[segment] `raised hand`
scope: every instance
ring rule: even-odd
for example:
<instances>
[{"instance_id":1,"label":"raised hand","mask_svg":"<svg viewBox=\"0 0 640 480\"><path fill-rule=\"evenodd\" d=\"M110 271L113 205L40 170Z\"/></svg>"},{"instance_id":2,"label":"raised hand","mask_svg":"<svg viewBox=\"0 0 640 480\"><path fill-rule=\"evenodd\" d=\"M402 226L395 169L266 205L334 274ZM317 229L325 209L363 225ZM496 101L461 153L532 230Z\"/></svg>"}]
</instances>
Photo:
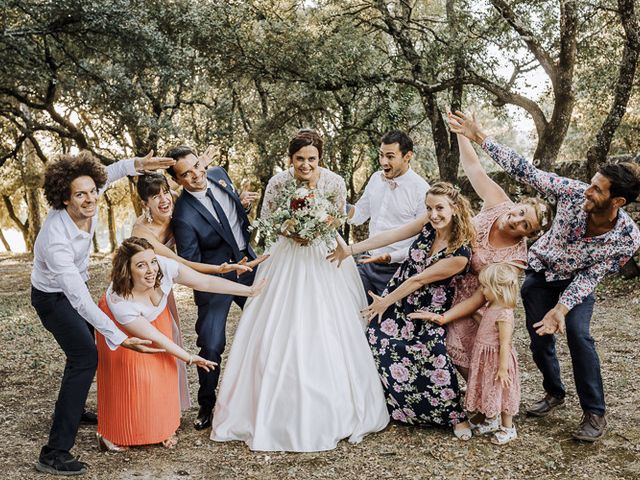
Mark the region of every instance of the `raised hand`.
<instances>
[{"instance_id":1,"label":"raised hand","mask_svg":"<svg viewBox=\"0 0 640 480\"><path fill-rule=\"evenodd\" d=\"M337 237L337 247L325 258L331 262L337 262L337 267L340 268L342 261L351 255L349 247L339 234Z\"/></svg>"},{"instance_id":2,"label":"raised hand","mask_svg":"<svg viewBox=\"0 0 640 480\"><path fill-rule=\"evenodd\" d=\"M167 350L163 349L146 346L152 344L152 340L146 340L140 339L136 337L129 337L122 342L119 346L141 353L161 353Z\"/></svg>"},{"instance_id":3,"label":"raised hand","mask_svg":"<svg viewBox=\"0 0 640 480\"><path fill-rule=\"evenodd\" d=\"M462 135L479 144L481 144L487 136L480 129L476 121L475 114L467 115L457 110L455 113L448 112L448 121L450 130L455 133Z\"/></svg>"},{"instance_id":4,"label":"raised hand","mask_svg":"<svg viewBox=\"0 0 640 480\"><path fill-rule=\"evenodd\" d=\"M215 147L211 146L209 146L202 155L199 156L198 159L205 167L205 168L209 166L213 161L213 157L215 153Z\"/></svg>"},{"instance_id":5,"label":"raised hand","mask_svg":"<svg viewBox=\"0 0 640 480\"><path fill-rule=\"evenodd\" d=\"M154 171L158 169L165 169L173 165L177 162L173 158L167 157L157 157L153 156L153 150L151 150L146 156L142 157L136 157L134 163L136 171L141 172Z\"/></svg>"},{"instance_id":6,"label":"raised hand","mask_svg":"<svg viewBox=\"0 0 640 480\"><path fill-rule=\"evenodd\" d=\"M259 196L257 192L247 191L242 191L239 196L242 205L245 209L245 210L249 209L252 205L258 198L258 196Z\"/></svg>"},{"instance_id":7,"label":"raised hand","mask_svg":"<svg viewBox=\"0 0 640 480\"><path fill-rule=\"evenodd\" d=\"M380 255L374 256L364 255L359 259L358 263L363 264L376 263L383 264L387 264L391 263L391 256L388 252Z\"/></svg>"},{"instance_id":8,"label":"raised hand","mask_svg":"<svg viewBox=\"0 0 640 480\"><path fill-rule=\"evenodd\" d=\"M446 322L444 316L436 313L430 312L424 310L420 310L411 313L406 316L413 320L417 319L421 320L425 320L443 326Z\"/></svg>"},{"instance_id":9,"label":"raised hand","mask_svg":"<svg viewBox=\"0 0 640 480\"><path fill-rule=\"evenodd\" d=\"M377 315L379 324L381 322L382 316L388 307L385 301L384 297L379 296L375 294L371 291L368 291L369 296L373 299L373 302L366 308L361 311L362 315L370 323Z\"/></svg>"}]
</instances>

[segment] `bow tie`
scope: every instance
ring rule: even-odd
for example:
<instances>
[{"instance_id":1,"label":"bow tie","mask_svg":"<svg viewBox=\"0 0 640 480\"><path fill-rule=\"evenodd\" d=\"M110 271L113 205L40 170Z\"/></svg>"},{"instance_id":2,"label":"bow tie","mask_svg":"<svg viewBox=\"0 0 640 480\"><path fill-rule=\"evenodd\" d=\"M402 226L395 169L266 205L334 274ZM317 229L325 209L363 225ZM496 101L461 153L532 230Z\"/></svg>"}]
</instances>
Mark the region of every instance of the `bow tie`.
<instances>
[{"instance_id":1,"label":"bow tie","mask_svg":"<svg viewBox=\"0 0 640 480\"><path fill-rule=\"evenodd\" d=\"M384 182L388 184L390 189L393 190L394 190L398 187L398 183L394 180L393 179L389 179L383 174L382 178Z\"/></svg>"}]
</instances>

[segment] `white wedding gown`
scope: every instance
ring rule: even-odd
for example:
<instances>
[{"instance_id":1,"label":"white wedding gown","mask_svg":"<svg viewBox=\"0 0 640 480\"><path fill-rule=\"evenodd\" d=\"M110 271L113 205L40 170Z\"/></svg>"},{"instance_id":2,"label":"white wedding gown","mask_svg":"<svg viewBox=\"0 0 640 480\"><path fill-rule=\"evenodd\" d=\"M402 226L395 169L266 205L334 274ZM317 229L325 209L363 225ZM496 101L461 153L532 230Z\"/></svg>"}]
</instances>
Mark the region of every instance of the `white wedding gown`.
<instances>
[{"instance_id":1,"label":"white wedding gown","mask_svg":"<svg viewBox=\"0 0 640 480\"><path fill-rule=\"evenodd\" d=\"M341 438L357 444L366 434L382 430L389 420L385 399L374 361L365 336L360 310L366 306L364 290L354 261L350 258L338 268L326 260L327 247L323 245L302 246L287 238L281 237L270 249L270 256L258 269L255 282L267 277L269 282L260 296L248 300L238 326L223 376L214 413L211 439L218 441L242 440L253 450L310 452L334 449ZM346 194L343 178L322 168L317 190L338 191L343 202ZM263 215L268 215L279 185L292 180L291 173L286 171L271 178L265 194Z\"/></svg>"}]
</instances>

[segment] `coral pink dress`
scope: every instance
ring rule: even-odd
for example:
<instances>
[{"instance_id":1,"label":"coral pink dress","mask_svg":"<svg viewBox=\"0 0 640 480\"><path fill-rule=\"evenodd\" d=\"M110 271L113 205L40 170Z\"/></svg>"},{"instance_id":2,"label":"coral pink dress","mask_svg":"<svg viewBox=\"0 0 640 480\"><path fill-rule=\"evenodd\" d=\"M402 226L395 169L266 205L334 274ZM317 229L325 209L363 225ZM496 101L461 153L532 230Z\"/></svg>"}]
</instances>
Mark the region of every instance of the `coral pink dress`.
<instances>
[{"instance_id":1,"label":"coral pink dress","mask_svg":"<svg viewBox=\"0 0 640 480\"><path fill-rule=\"evenodd\" d=\"M177 430L180 424L181 396L180 369L185 365L168 353L145 354L124 348L110 349L102 335L96 332L96 341L98 352L97 385L98 409L98 433L115 444L125 446L155 444L167 439ZM175 307L172 292L173 279L178 275L178 262L159 256L158 263L163 274L160 285L163 295L157 306L145 305L125 299L113 292L111 284L98 305L114 322L118 328L127 333L127 324L141 316L168 338L180 341L176 336L176 325L171 312Z\"/></svg>"},{"instance_id":2,"label":"coral pink dress","mask_svg":"<svg viewBox=\"0 0 640 480\"><path fill-rule=\"evenodd\" d=\"M501 248L494 248L489 241L489 235L492 227L498 218L516 205L512 201L507 201L489 208L484 208L473 219L477 234L476 243L471 260L471 270L465 275L459 278L456 283L456 291L453 303L455 305L472 296L479 286L478 276L481 270L489 264L508 261L521 263L526 266L527 260L527 253L526 240L522 239L517 245ZM483 313L481 308L475 316L459 319L449 324L447 332L447 351L454 364L460 367L469 368L479 320Z\"/></svg>"},{"instance_id":3,"label":"coral pink dress","mask_svg":"<svg viewBox=\"0 0 640 480\"><path fill-rule=\"evenodd\" d=\"M465 410L482 413L490 419L503 412L509 415L514 415L518 412L520 400L520 381L518 364L515 350L511 347L508 363L508 370L511 381L511 385L507 388L502 388L501 383L495 380L499 367L499 356L500 350L499 339L498 322L510 322L512 329L514 325L513 309L501 308L485 308L476 336L476 342L472 352L471 365L465 400Z\"/></svg>"}]
</instances>

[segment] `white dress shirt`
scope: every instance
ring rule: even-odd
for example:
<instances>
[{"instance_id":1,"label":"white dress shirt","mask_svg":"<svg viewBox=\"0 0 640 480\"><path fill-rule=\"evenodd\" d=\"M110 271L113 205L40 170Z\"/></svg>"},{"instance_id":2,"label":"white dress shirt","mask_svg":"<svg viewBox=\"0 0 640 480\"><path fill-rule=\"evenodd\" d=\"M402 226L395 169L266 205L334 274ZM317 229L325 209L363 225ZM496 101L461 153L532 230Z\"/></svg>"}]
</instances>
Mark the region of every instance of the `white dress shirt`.
<instances>
[{"instance_id":1,"label":"white dress shirt","mask_svg":"<svg viewBox=\"0 0 640 480\"><path fill-rule=\"evenodd\" d=\"M62 292L80 315L105 337L108 345L112 350L116 349L127 337L97 305L93 300L86 284L89 277L87 270L92 246L92 240L98 219L98 208L92 220L89 232L79 229L66 210L50 209L48 214L34 244L34 259L31 280L33 287L40 291L49 293ZM137 175L133 159L127 159L107 166L108 180L99 193L104 192L109 184L127 175Z\"/></svg>"},{"instance_id":2,"label":"white dress shirt","mask_svg":"<svg viewBox=\"0 0 640 480\"><path fill-rule=\"evenodd\" d=\"M392 180L398 185L393 190L389 183L385 181L383 172L377 172L372 175L361 197L354 207L355 211L353 216L348 222L353 225L360 225L370 218L369 229L369 237L374 236L384 231L394 229L404 225L414 220L426 211L425 200L429 185L422 177L409 168L406 173ZM369 252L373 256L389 253L391 257L391 263L402 263L407 257L409 248L416 237L410 238Z\"/></svg>"},{"instance_id":3,"label":"white dress shirt","mask_svg":"<svg viewBox=\"0 0 640 480\"><path fill-rule=\"evenodd\" d=\"M230 195L224 192L217 186L208 179L208 187L212 192L214 197L221 207L228 219L235 240L240 251L245 250L247 246L242 229L242 223L237 212L237 207ZM215 220L219 222L218 216L214 209L211 201L206 194L206 190L194 192L184 189L202 203L205 208L211 213Z\"/></svg>"}]
</instances>

